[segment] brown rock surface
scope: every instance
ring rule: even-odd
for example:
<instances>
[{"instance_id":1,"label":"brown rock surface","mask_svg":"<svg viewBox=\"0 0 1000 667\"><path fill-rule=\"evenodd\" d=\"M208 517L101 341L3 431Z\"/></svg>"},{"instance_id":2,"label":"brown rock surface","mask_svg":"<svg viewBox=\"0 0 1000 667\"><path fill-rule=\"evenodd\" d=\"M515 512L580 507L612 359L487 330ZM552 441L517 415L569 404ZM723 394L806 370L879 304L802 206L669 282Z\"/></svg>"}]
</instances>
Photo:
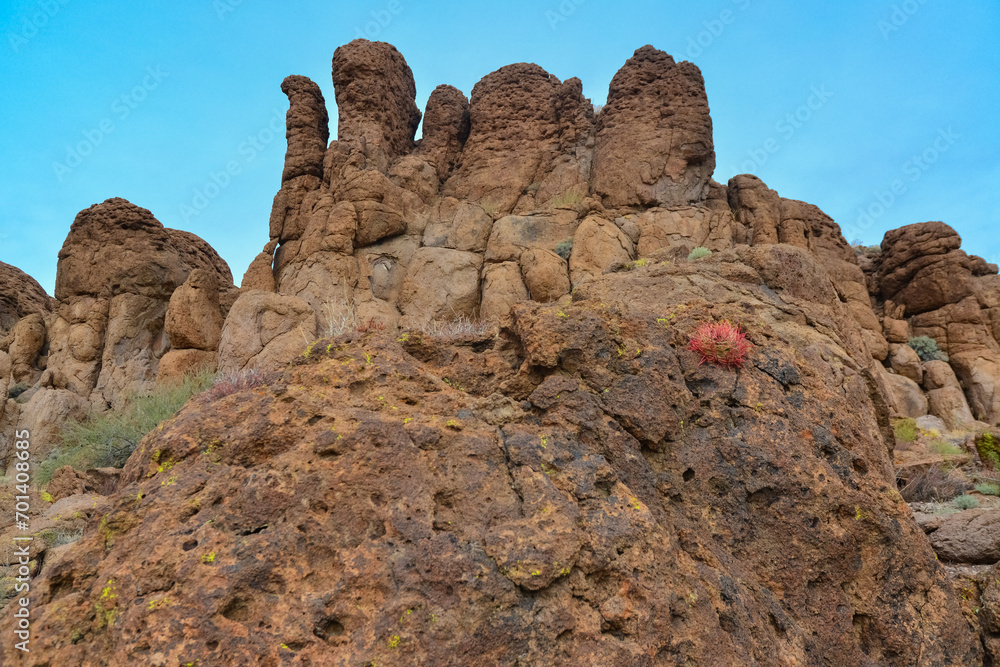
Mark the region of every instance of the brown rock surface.
<instances>
[{"instance_id":1,"label":"brown rock surface","mask_svg":"<svg viewBox=\"0 0 1000 667\"><path fill-rule=\"evenodd\" d=\"M743 174L734 177L729 181L728 190L729 203L737 222L747 229L747 241L748 245L773 244L779 242L778 230L782 218L781 199L777 193L769 188L756 176Z\"/></svg>"},{"instance_id":2,"label":"brown rock surface","mask_svg":"<svg viewBox=\"0 0 1000 667\"><path fill-rule=\"evenodd\" d=\"M372 150L381 151L391 159L407 153L414 147L413 139L422 116L415 103L416 89L412 73L403 56L390 44L358 39L336 49L333 57L332 74L339 114L338 131L338 142L354 145L363 145Z\"/></svg>"},{"instance_id":3,"label":"brown rock surface","mask_svg":"<svg viewBox=\"0 0 1000 667\"><path fill-rule=\"evenodd\" d=\"M81 211L75 219L59 254L55 295L63 303L75 297L132 294L168 300L174 289L184 282L191 270L201 268L215 273L221 285L232 285L232 277L227 265L208 244L189 232L166 229L149 211L116 197Z\"/></svg>"},{"instance_id":4,"label":"brown rock surface","mask_svg":"<svg viewBox=\"0 0 1000 667\"><path fill-rule=\"evenodd\" d=\"M212 273L197 268L189 274L186 282L176 289L170 299L166 315L165 330L173 349L188 348L207 351L213 351L217 349L224 319L220 310L219 297L219 287L216 276Z\"/></svg>"},{"instance_id":5,"label":"brown rock surface","mask_svg":"<svg viewBox=\"0 0 1000 667\"><path fill-rule=\"evenodd\" d=\"M0 333L10 330L19 319L31 314L48 315L53 307L53 300L33 278L16 267L0 261Z\"/></svg>"},{"instance_id":6,"label":"brown rock surface","mask_svg":"<svg viewBox=\"0 0 1000 667\"><path fill-rule=\"evenodd\" d=\"M447 85L440 85L430 94L423 119L422 139L416 153L433 166L439 179L444 182L459 159L470 131L470 104L464 94L455 87Z\"/></svg>"},{"instance_id":7,"label":"brown rock surface","mask_svg":"<svg viewBox=\"0 0 1000 667\"><path fill-rule=\"evenodd\" d=\"M942 560L953 562L977 564L992 564L1000 561L1000 511L987 509L974 509L960 512L950 516L929 536L935 551Z\"/></svg>"},{"instance_id":8,"label":"brown rock surface","mask_svg":"<svg viewBox=\"0 0 1000 667\"><path fill-rule=\"evenodd\" d=\"M241 294L230 311L222 331L219 347L219 372L227 373L275 365L282 366L303 350L317 335L317 323L316 314L306 301L294 297L263 292L249 291Z\"/></svg>"},{"instance_id":9,"label":"brown rock surface","mask_svg":"<svg viewBox=\"0 0 1000 667\"><path fill-rule=\"evenodd\" d=\"M536 64L519 63L507 66L485 77L473 89L469 113L471 130L462 152L461 163L444 186L444 194L494 207L501 214L538 207L543 203L571 191L581 198L587 194L590 162L587 144L592 141L593 114L591 104L582 96L582 86L577 78L561 82Z\"/></svg>"},{"instance_id":10,"label":"brown rock surface","mask_svg":"<svg viewBox=\"0 0 1000 667\"><path fill-rule=\"evenodd\" d=\"M574 236L572 252L569 261L570 276L573 284L579 284L584 278L598 276L607 268L613 265L627 263L635 257L635 247L629 238L612 222L597 216L589 216L578 227Z\"/></svg>"},{"instance_id":11,"label":"brown rock surface","mask_svg":"<svg viewBox=\"0 0 1000 667\"><path fill-rule=\"evenodd\" d=\"M960 250L961 238L950 226L940 222L928 222L906 226L887 232L881 244L882 252L879 258L878 281L881 297L905 306L908 315L916 315L958 302L972 294L972 263L967 255Z\"/></svg>"},{"instance_id":12,"label":"brown rock surface","mask_svg":"<svg viewBox=\"0 0 1000 667\"><path fill-rule=\"evenodd\" d=\"M890 391L889 396L889 401L895 415L900 417L915 418L927 415L929 410L928 398L924 394L919 385L913 380L905 376L885 372L884 377Z\"/></svg>"},{"instance_id":13,"label":"brown rock surface","mask_svg":"<svg viewBox=\"0 0 1000 667\"><path fill-rule=\"evenodd\" d=\"M983 651L909 509L894 495L887 412L863 347L836 342L859 340L856 323L835 318L843 303L798 300L797 294L823 292L818 284L778 292L732 250L709 262L656 266L602 276L579 287L571 304L519 304L505 336L444 342L415 334L352 335L320 342L263 388L190 404L172 421L146 439L125 468L122 486L72 549L47 559L34 583L34 656L66 664L132 663L157 654L165 663L264 664L290 659L314 664L417 663L487 665L644 664L657 654L665 664L737 665L980 665ZM686 343L699 322L724 318L746 323L755 350L739 373L701 364ZM746 256L765 269L788 259L787 252L768 262L762 246ZM13 660L15 648L4 642L0 660ZM823 273L803 268L794 283Z\"/></svg>"},{"instance_id":14,"label":"brown rock surface","mask_svg":"<svg viewBox=\"0 0 1000 667\"><path fill-rule=\"evenodd\" d=\"M941 361L929 361L924 363L924 372L923 384L928 400L930 413L942 419L950 429L961 429L974 427L974 419L960 384L954 372L947 362Z\"/></svg>"},{"instance_id":15,"label":"brown rock surface","mask_svg":"<svg viewBox=\"0 0 1000 667\"><path fill-rule=\"evenodd\" d=\"M715 167L715 156L708 102L701 73L691 62L675 63L671 56L650 46L644 46L617 72L610 85L606 104L597 118L592 185L594 192L603 198L605 205L613 207L643 205L680 206L703 200L707 194L708 184Z\"/></svg>"},{"instance_id":16,"label":"brown rock surface","mask_svg":"<svg viewBox=\"0 0 1000 667\"><path fill-rule=\"evenodd\" d=\"M289 109L286 115L286 129L287 147L280 189L274 199L270 220L270 236L283 242L300 236L306 223L303 203L309 193L317 190L323 178L323 163L329 137L329 120L324 98L318 85L305 76L288 76L282 83L281 90L289 97Z\"/></svg>"},{"instance_id":17,"label":"brown rock surface","mask_svg":"<svg viewBox=\"0 0 1000 667\"><path fill-rule=\"evenodd\" d=\"M41 372L38 366L38 358L44 348L47 338L46 326L42 315L38 313L32 313L17 322L10 332L10 342L8 351L10 355L11 367L10 373L14 382L25 382L29 384L34 384Z\"/></svg>"},{"instance_id":18,"label":"brown rock surface","mask_svg":"<svg viewBox=\"0 0 1000 667\"><path fill-rule=\"evenodd\" d=\"M908 378L918 384L923 383L923 366L919 356L909 345L901 345L890 345L890 353L889 362L892 369L898 374Z\"/></svg>"}]
</instances>

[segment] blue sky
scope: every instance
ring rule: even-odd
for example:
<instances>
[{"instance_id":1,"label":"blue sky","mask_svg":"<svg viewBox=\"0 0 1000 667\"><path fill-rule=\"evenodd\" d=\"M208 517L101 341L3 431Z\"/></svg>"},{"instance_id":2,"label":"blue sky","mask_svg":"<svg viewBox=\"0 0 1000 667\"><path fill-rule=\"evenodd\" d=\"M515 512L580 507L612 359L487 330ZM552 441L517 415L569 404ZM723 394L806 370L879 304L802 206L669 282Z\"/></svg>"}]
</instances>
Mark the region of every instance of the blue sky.
<instances>
[{"instance_id":1,"label":"blue sky","mask_svg":"<svg viewBox=\"0 0 1000 667\"><path fill-rule=\"evenodd\" d=\"M720 183L739 173L755 173L783 196L817 204L841 224L848 238L876 245L886 230L915 222L941 219L960 231L967 251L1000 261L1000 5L994 0L844 0L835 4L781 0L645 1L575 0L484 2L393 0L276 3L259 0L188 0L182 3L86 2L79 0L5 0L0 7L0 87L6 91L0 113L0 259L32 274L51 294L59 249L78 210L117 195L151 210L165 226L189 230L208 240L231 266L236 282L267 240L270 203L279 186L284 153L283 118L288 103L278 87L286 74L305 74L321 85L337 129L329 62L336 47L359 36L394 43L414 70L420 108L436 85L447 82L469 94L476 81L497 68L515 62L536 62L559 78L581 77L587 97L602 104L611 78L636 49L648 43L699 66L705 76L714 124ZM238 174L222 178L228 163L236 163Z\"/></svg>"}]
</instances>

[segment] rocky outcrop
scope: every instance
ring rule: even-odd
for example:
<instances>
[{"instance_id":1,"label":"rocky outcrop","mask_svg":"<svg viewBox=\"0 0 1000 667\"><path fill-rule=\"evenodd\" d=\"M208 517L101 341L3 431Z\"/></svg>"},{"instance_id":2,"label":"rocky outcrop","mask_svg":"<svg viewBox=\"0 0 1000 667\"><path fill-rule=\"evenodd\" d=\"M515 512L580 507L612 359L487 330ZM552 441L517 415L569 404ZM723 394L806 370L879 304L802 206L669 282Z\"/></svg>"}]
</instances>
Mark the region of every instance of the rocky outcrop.
<instances>
[{"instance_id":1,"label":"rocky outcrop","mask_svg":"<svg viewBox=\"0 0 1000 667\"><path fill-rule=\"evenodd\" d=\"M996 325L1000 320L1000 279L997 275L997 267L962 251L960 237L951 227L939 222L928 222L908 226L887 232L881 246L882 251L870 270L875 297L881 300L887 328L897 340L907 335L931 337L948 356L950 364L958 378L973 416L980 421L995 423L1000 419L1000 331ZM939 415L948 422L965 421L965 415L959 398L950 391L947 399L938 393L939 410L952 416ZM935 386L934 392L944 388Z\"/></svg>"},{"instance_id":2,"label":"rocky outcrop","mask_svg":"<svg viewBox=\"0 0 1000 667\"><path fill-rule=\"evenodd\" d=\"M47 316L53 308L53 300L35 280L16 267L0 262L0 349L5 334L22 318L32 314Z\"/></svg>"},{"instance_id":3,"label":"rocky outcrop","mask_svg":"<svg viewBox=\"0 0 1000 667\"><path fill-rule=\"evenodd\" d=\"M449 85L440 85L430 95L423 118L422 138L416 153L435 169L438 179L442 182L446 180L455 166L459 161L470 132L470 108L469 101L461 91Z\"/></svg>"},{"instance_id":4,"label":"rocky outcrop","mask_svg":"<svg viewBox=\"0 0 1000 667\"><path fill-rule=\"evenodd\" d=\"M597 119L593 171L593 189L609 207L651 205L678 206L704 200L715 165L712 125L702 75L696 66L688 62L676 63L671 56L649 45L638 50L611 81L606 104Z\"/></svg>"},{"instance_id":5,"label":"rocky outcrop","mask_svg":"<svg viewBox=\"0 0 1000 667\"><path fill-rule=\"evenodd\" d=\"M126 465L119 488L71 550L48 556L32 587L34 625L41 628L31 653L64 664L123 663L156 654L165 662L346 664L406 662L447 665L460 650L463 664L640 664L656 655L671 664L980 665L983 652L921 531L893 489L888 412L871 375L874 362L819 265L802 248L776 245L721 251L698 263L653 264L594 277L557 305L517 304L503 336L444 340L425 335L351 334L318 342L266 385L209 403L197 400L142 444ZM702 363L686 346L698 323L726 318L745 323L755 351L739 373ZM801 267L795 277L773 271L795 257ZM12 660L15 649L5 642L0 660ZM252 291L240 301L276 298Z\"/></svg>"},{"instance_id":6,"label":"rocky outcrop","mask_svg":"<svg viewBox=\"0 0 1000 667\"><path fill-rule=\"evenodd\" d=\"M323 177L323 163L329 135L328 113L322 93L317 85L306 77L298 76L289 76L282 82L281 89L289 99L290 105L286 117L286 129L287 147L280 189L273 202L269 225L271 238L282 242L299 238L304 230L307 220L302 210L306 196L318 189Z\"/></svg>"},{"instance_id":7,"label":"rocky outcrop","mask_svg":"<svg viewBox=\"0 0 1000 667\"><path fill-rule=\"evenodd\" d=\"M537 65L521 63L504 67L484 78L473 89L470 108L471 130L463 148L460 166L444 186L444 193L462 199L480 202L504 213L542 208L543 203L573 192L580 200L587 194L593 136L593 108L582 94L582 85L577 78L561 82Z\"/></svg>"},{"instance_id":8,"label":"rocky outcrop","mask_svg":"<svg viewBox=\"0 0 1000 667\"><path fill-rule=\"evenodd\" d=\"M121 199L111 199L79 212L60 251L52 312L29 314L15 324L5 340L11 366L6 383L31 386L20 394L18 403L0 412L0 446L13 441L14 430L28 428L48 448L58 441L58 433L67 420L78 419L92 411L123 407L135 395L152 389L158 375L176 380L197 367L212 367L220 325L237 294L227 265L205 241L187 232L164 228L149 211ZM172 354L175 349L194 348L208 356L196 362L189 353ZM167 306L176 295L172 316ZM0 464L9 464L10 449ZM164 373L158 371L165 358Z\"/></svg>"},{"instance_id":9,"label":"rocky outcrop","mask_svg":"<svg viewBox=\"0 0 1000 667\"><path fill-rule=\"evenodd\" d=\"M414 136L422 116L415 103L416 89L412 72L401 54L391 45L359 39L336 49L333 57L332 74L339 114L337 142L361 146L366 151L370 150L390 160L410 152L414 145Z\"/></svg>"}]
</instances>

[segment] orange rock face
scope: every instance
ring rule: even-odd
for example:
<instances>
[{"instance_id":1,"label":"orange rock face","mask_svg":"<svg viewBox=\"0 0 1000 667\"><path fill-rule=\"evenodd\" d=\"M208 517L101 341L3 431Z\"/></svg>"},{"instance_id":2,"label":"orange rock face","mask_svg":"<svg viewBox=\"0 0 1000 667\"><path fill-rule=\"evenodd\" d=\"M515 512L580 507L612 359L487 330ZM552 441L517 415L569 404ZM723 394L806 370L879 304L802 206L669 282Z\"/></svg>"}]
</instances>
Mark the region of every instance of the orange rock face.
<instances>
[{"instance_id":1,"label":"orange rock face","mask_svg":"<svg viewBox=\"0 0 1000 667\"><path fill-rule=\"evenodd\" d=\"M773 296L783 280L766 272L787 257L778 245L718 253L698 263L641 267L592 279L561 305L518 304L501 336L442 339L419 334L353 334L319 341L264 385L210 402L195 400L161 430L147 437L125 468L119 489L72 549L47 557L35 590L33 654L66 664L129 663L159 654L167 663L266 664L290 660L315 664L412 663L486 665L543 664L642 664L656 656L675 664L864 665L876 654L884 665L980 665L982 648L965 621L923 534L893 489L887 413L862 343L845 349L839 341L862 340L837 297L777 305ZM744 322L755 348L739 372L701 364L686 345L701 321ZM815 267L800 271L800 293L822 294L823 274ZM806 319L828 322L830 335L795 323ZM2 660L14 659L10 643L0 646Z\"/></svg>"}]
</instances>

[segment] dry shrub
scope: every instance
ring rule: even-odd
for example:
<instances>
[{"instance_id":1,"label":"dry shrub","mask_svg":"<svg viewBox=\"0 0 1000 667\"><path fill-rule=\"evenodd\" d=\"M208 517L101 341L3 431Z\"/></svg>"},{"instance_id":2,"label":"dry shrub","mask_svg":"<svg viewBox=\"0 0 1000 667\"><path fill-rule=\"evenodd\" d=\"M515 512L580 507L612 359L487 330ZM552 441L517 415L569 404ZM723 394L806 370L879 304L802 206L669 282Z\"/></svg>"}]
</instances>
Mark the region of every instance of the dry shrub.
<instances>
[{"instance_id":1,"label":"dry shrub","mask_svg":"<svg viewBox=\"0 0 1000 667\"><path fill-rule=\"evenodd\" d=\"M245 369L245 370L221 374L216 377L211 387L204 395L204 399L210 403L232 394L263 386L266 382L266 375L261 369Z\"/></svg>"},{"instance_id":2,"label":"dry shrub","mask_svg":"<svg viewBox=\"0 0 1000 667\"><path fill-rule=\"evenodd\" d=\"M494 334L496 330L496 324L488 320L475 320L466 316L461 316L449 322L431 322L422 329L423 333L436 338L449 338L482 337Z\"/></svg>"},{"instance_id":3,"label":"dry shrub","mask_svg":"<svg viewBox=\"0 0 1000 667\"><path fill-rule=\"evenodd\" d=\"M897 476L897 485L903 498L907 502L937 502L950 500L967 492L971 488L966 479L952 469L936 465L932 465L925 468L909 471L910 477Z\"/></svg>"}]
</instances>

